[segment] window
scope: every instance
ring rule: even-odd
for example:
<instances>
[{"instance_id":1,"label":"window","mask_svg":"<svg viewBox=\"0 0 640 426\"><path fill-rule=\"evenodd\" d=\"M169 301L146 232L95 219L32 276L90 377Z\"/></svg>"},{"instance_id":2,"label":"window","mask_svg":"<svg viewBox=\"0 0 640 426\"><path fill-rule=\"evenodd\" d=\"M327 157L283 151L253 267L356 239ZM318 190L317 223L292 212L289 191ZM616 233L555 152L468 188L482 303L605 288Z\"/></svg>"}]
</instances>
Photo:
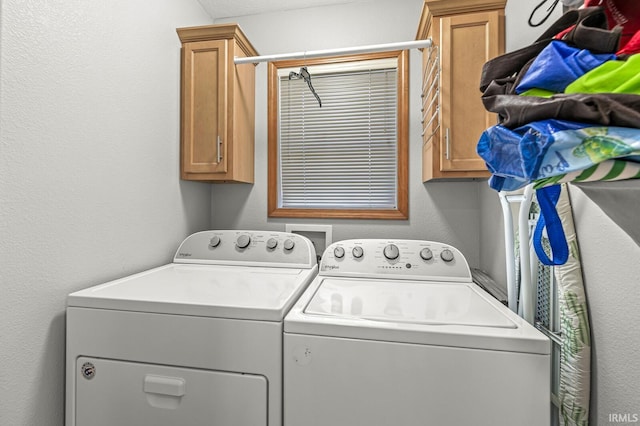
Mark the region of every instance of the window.
<instances>
[{"instance_id":1,"label":"window","mask_svg":"<svg viewBox=\"0 0 640 426\"><path fill-rule=\"evenodd\" d=\"M268 114L269 138L268 209L270 217L361 218L388 219L407 219L408 212L408 51L389 52L341 57L273 62L269 64L269 97ZM290 78L290 73L300 73L302 66L307 67L312 86L322 102L321 106L303 78Z\"/></svg>"}]
</instances>

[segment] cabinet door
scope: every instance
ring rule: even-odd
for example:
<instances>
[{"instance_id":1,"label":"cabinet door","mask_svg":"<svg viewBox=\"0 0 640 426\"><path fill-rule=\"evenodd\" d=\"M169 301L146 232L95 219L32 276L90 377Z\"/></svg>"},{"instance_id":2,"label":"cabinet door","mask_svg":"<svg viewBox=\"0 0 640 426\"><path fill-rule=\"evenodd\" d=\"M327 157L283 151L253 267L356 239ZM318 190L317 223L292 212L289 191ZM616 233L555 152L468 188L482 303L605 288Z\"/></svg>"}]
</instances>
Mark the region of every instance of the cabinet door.
<instances>
[{"instance_id":1,"label":"cabinet door","mask_svg":"<svg viewBox=\"0 0 640 426\"><path fill-rule=\"evenodd\" d=\"M224 174L228 171L225 149L227 134L227 72L228 44L227 40L213 40L200 42L184 43L182 53L182 151L182 173L217 173Z\"/></svg>"},{"instance_id":2,"label":"cabinet door","mask_svg":"<svg viewBox=\"0 0 640 426\"><path fill-rule=\"evenodd\" d=\"M440 36L442 71L441 77L442 91L441 101L442 107L442 117L440 137L440 170L444 172L471 171L486 171L485 163L476 153L477 142L483 130L497 123L495 115L487 112L482 104L479 83L482 67L485 62L499 54L501 23L499 13L491 11L441 17Z\"/></svg>"}]
</instances>

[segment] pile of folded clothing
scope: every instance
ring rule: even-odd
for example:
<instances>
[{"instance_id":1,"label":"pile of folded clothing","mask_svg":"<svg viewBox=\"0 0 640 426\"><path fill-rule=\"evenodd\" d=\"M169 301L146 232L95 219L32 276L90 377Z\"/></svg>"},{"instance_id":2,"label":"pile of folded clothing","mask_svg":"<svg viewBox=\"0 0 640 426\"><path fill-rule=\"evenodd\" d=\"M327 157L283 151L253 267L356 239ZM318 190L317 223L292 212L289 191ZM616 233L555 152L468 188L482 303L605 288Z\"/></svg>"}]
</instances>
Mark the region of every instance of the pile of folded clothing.
<instances>
[{"instance_id":1,"label":"pile of folded clothing","mask_svg":"<svg viewBox=\"0 0 640 426\"><path fill-rule=\"evenodd\" d=\"M640 10L634 1L617 0L619 8L587 7L567 12L530 46L505 54L486 63L483 69L481 87L483 104L487 110L498 114L499 124L486 130L478 141L477 150L492 174L489 183L493 189L511 191L532 183L538 188L571 181L614 180L640 178ZM615 19L624 21L622 26Z\"/></svg>"}]
</instances>

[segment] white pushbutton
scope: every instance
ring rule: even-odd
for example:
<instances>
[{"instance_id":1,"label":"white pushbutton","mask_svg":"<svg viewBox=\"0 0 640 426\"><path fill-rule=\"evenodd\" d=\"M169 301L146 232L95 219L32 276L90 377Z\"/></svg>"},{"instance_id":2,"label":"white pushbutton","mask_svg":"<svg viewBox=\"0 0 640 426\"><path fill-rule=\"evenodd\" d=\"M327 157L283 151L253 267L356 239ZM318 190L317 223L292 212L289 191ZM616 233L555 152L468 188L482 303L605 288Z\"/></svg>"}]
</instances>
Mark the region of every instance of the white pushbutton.
<instances>
[{"instance_id":1,"label":"white pushbutton","mask_svg":"<svg viewBox=\"0 0 640 426\"><path fill-rule=\"evenodd\" d=\"M286 239L284 242L284 249L288 251L292 251L295 246L295 242L291 239Z\"/></svg>"},{"instance_id":2,"label":"white pushbutton","mask_svg":"<svg viewBox=\"0 0 640 426\"><path fill-rule=\"evenodd\" d=\"M343 247L342 247L339 246L334 248L334 257L339 259L344 257L345 253L345 251Z\"/></svg>"},{"instance_id":3,"label":"white pushbutton","mask_svg":"<svg viewBox=\"0 0 640 426\"><path fill-rule=\"evenodd\" d=\"M362 258L362 257L364 253L363 248L360 246L356 246L352 249L352 253L355 259L356 258Z\"/></svg>"},{"instance_id":4,"label":"white pushbutton","mask_svg":"<svg viewBox=\"0 0 640 426\"><path fill-rule=\"evenodd\" d=\"M272 250L276 248L278 244L278 241L274 238L269 238L266 244L268 249Z\"/></svg>"},{"instance_id":5,"label":"white pushbutton","mask_svg":"<svg viewBox=\"0 0 640 426\"><path fill-rule=\"evenodd\" d=\"M250 236L246 234L241 234L237 239L236 244L238 248L243 249L247 247L248 247L251 242L251 240Z\"/></svg>"},{"instance_id":6,"label":"white pushbutton","mask_svg":"<svg viewBox=\"0 0 640 426\"><path fill-rule=\"evenodd\" d=\"M385 257L386 258L390 260L398 259L399 255L399 251L398 247L394 244L390 244L384 247L383 253Z\"/></svg>"}]
</instances>

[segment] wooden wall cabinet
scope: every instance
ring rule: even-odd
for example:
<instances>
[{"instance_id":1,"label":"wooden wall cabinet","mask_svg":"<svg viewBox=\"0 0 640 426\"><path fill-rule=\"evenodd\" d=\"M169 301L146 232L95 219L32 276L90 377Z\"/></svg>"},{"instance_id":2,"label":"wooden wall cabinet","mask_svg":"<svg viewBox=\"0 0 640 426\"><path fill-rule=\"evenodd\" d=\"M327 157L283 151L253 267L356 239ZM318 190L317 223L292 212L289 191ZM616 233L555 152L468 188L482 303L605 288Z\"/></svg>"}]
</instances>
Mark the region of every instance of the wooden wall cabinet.
<instances>
[{"instance_id":1,"label":"wooden wall cabinet","mask_svg":"<svg viewBox=\"0 0 640 426\"><path fill-rule=\"evenodd\" d=\"M432 38L436 50L423 49L423 86L426 91L432 86L440 91L430 93L439 95L439 102L429 103L428 94L423 98L423 181L448 178L484 178L490 176L483 161L476 153L476 146L482 131L498 122L495 114L488 113L483 106L479 87L482 65L490 59L504 53L504 8L507 0L425 0L416 39ZM439 80L434 81L436 74L430 71L439 68Z\"/></svg>"},{"instance_id":2,"label":"wooden wall cabinet","mask_svg":"<svg viewBox=\"0 0 640 426\"><path fill-rule=\"evenodd\" d=\"M236 23L176 29L182 43L181 63L181 179L214 182L235 182L254 183L255 84L255 64L234 65L234 57L258 56L257 52Z\"/></svg>"}]
</instances>

